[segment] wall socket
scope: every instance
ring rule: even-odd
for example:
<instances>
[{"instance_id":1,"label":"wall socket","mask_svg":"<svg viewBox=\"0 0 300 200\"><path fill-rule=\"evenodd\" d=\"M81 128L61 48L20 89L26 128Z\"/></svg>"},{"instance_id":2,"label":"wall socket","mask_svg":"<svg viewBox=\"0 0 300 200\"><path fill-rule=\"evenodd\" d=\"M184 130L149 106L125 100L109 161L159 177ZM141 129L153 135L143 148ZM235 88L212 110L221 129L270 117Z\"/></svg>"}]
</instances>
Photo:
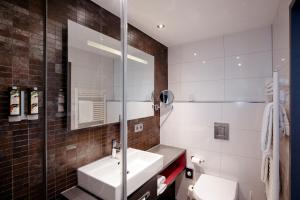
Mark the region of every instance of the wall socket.
<instances>
[{"instance_id":1,"label":"wall socket","mask_svg":"<svg viewBox=\"0 0 300 200\"><path fill-rule=\"evenodd\" d=\"M143 123L138 123L140 124L135 124L134 127L134 132L139 132L143 131Z\"/></svg>"}]
</instances>

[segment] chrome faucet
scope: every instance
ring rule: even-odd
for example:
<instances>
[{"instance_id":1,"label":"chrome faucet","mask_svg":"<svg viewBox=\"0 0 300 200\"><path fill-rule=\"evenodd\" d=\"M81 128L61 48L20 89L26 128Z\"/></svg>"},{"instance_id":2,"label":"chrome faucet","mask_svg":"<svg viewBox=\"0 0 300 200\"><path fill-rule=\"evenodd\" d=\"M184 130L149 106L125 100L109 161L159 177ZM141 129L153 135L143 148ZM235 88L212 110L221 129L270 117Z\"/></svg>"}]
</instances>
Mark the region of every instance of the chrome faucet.
<instances>
[{"instance_id":1,"label":"chrome faucet","mask_svg":"<svg viewBox=\"0 0 300 200\"><path fill-rule=\"evenodd\" d=\"M116 140L117 139L113 139L112 142L112 158L116 158L117 153L120 152L121 148L120 142L119 144Z\"/></svg>"}]
</instances>

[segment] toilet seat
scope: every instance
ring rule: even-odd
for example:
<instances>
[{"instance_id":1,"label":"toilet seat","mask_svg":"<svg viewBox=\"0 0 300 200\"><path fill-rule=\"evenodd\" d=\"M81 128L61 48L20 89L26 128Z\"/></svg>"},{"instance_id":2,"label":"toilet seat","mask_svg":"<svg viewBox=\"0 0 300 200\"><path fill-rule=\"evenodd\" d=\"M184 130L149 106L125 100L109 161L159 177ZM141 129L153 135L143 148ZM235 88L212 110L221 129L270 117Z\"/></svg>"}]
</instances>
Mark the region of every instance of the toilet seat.
<instances>
[{"instance_id":1,"label":"toilet seat","mask_svg":"<svg viewBox=\"0 0 300 200\"><path fill-rule=\"evenodd\" d=\"M194 186L193 193L194 198L197 200L236 200L237 198L237 182L217 177L204 174L199 177L199 178Z\"/></svg>"}]
</instances>

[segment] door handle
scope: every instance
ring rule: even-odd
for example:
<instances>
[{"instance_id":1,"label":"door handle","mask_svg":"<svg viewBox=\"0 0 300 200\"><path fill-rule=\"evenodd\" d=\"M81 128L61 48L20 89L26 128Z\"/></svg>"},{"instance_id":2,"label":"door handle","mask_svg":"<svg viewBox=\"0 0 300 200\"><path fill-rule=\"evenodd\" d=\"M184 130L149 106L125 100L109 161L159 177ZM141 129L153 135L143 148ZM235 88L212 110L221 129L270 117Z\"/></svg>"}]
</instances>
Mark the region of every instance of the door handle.
<instances>
[{"instance_id":1,"label":"door handle","mask_svg":"<svg viewBox=\"0 0 300 200\"><path fill-rule=\"evenodd\" d=\"M143 196L138 199L139 200L147 200L150 196L150 191L147 191Z\"/></svg>"}]
</instances>

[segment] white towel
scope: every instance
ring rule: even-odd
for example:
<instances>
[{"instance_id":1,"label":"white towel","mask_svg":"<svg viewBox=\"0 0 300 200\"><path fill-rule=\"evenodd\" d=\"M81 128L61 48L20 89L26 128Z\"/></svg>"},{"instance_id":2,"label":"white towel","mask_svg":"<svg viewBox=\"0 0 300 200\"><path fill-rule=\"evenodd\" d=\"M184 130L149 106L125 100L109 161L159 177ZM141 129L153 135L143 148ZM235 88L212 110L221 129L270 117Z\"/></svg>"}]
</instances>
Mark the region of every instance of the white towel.
<instances>
[{"instance_id":1,"label":"white towel","mask_svg":"<svg viewBox=\"0 0 300 200\"><path fill-rule=\"evenodd\" d=\"M80 100L79 103L79 107L78 105L79 109L78 107L79 113L78 122L81 123L85 123L94 121L93 120L93 112L94 114L93 106L93 102L91 101Z\"/></svg>"},{"instance_id":2,"label":"white towel","mask_svg":"<svg viewBox=\"0 0 300 200\"><path fill-rule=\"evenodd\" d=\"M273 135L273 103L270 103L266 105L263 116L262 128L261 135L261 151L266 153L270 151L271 151L271 147ZM285 108L282 106L280 106L279 112L280 110L279 116L280 120L279 124L280 128L280 134L281 136L284 135L288 136L290 133L290 128L288 117Z\"/></svg>"},{"instance_id":3,"label":"white towel","mask_svg":"<svg viewBox=\"0 0 300 200\"><path fill-rule=\"evenodd\" d=\"M270 164L272 160L271 154L269 153L263 153L262 157L261 174L261 181L265 183L267 183L269 179L270 165Z\"/></svg>"},{"instance_id":4,"label":"white towel","mask_svg":"<svg viewBox=\"0 0 300 200\"><path fill-rule=\"evenodd\" d=\"M273 197L274 192L272 190L274 182L273 177L273 169L272 171L273 165L273 161L272 157L268 156L266 156L265 169L264 168L266 175L266 180L264 181L265 185L265 189L267 200L271 200L275 199Z\"/></svg>"},{"instance_id":5,"label":"white towel","mask_svg":"<svg viewBox=\"0 0 300 200\"><path fill-rule=\"evenodd\" d=\"M164 184L165 180L166 182L166 177L164 176L159 175L157 179L157 185L158 187L163 184Z\"/></svg>"},{"instance_id":6,"label":"white towel","mask_svg":"<svg viewBox=\"0 0 300 200\"><path fill-rule=\"evenodd\" d=\"M273 114L273 103L268 103L270 104L267 104L264 111L262 124L261 139L261 151L267 153L271 150L272 138L272 132Z\"/></svg>"},{"instance_id":7,"label":"white towel","mask_svg":"<svg viewBox=\"0 0 300 200\"><path fill-rule=\"evenodd\" d=\"M287 113L285 108L283 108L285 107L281 105L280 108L280 129L282 134L288 136L290 135L290 125Z\"/></svg>"},{"instance_id":8,"label":"white towel","mask_svg":"<svg viewBox=\"0 0 300 200\"><path fill-rule=\"evenodd\" d=\"M163 193L167 187L167 185L166 184L162 184L158 187L157 192L157 196Z\"/></svg>"},{"instance_id":9,"label":"white towel","mask_svg":"<svg viewBox=\"0 0 300 200\"><path fill-rule=\"evenodd\" d=\"M270 103L266 105L263 116L263 119L261 135L261 148L262 154L261 177L261 181L265 183L267 199L273 200L273 195L274 193L272 191L274 182L273 175L274 171L273 168L274 162L279 163L279 160L273 160L273 143L273 103ZM279 119L280 135L289 135L290 128L289 127L289 123L288 119L287 114L283 106L280 106L279 111Z\"/></svg>"}]
</instances>

